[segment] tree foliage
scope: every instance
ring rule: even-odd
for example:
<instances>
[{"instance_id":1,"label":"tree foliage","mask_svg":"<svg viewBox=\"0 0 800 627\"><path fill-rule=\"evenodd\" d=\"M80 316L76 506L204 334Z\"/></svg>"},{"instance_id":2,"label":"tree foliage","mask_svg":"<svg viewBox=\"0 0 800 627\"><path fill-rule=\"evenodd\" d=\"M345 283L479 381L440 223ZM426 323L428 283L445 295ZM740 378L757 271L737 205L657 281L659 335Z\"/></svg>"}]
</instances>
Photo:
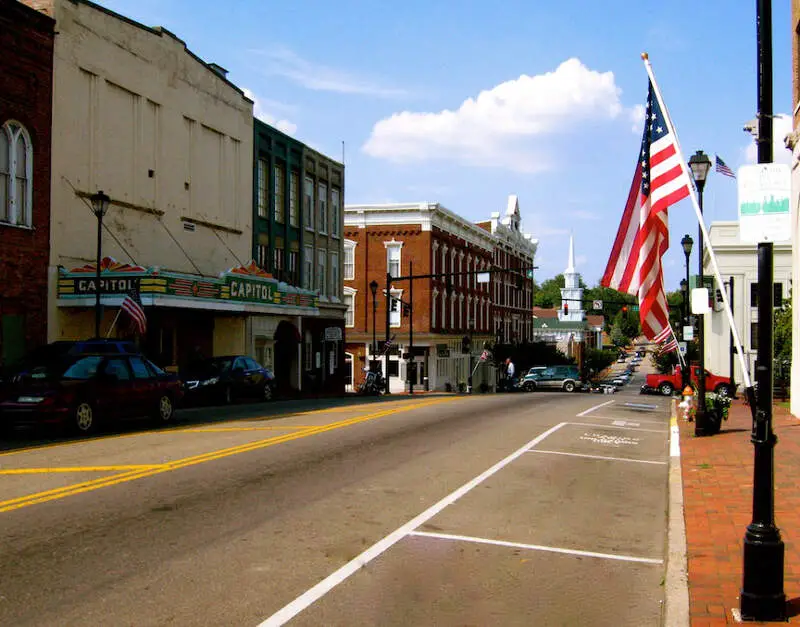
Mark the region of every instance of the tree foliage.
<instances>
[{"instance_id":1,"label":"tree foliage","mask_svg":"<svg viewBox=\"0 0 800 627\"><path fill-rule=\"evenodd\" d=\"M561 302L561 289L565 284L564 274L559 274L554 277L546 280L539 286L535 287L533 302L535 306L545 308L553 308L559 306Z\"/></svg>"},{"instance_id":2,"label":"tree foliage","mask_svg":"<svg viewBox=\"0 0 800 627\"><path fill-rule=\"evenodd\" d=\"M791 362L792 354L792 315L791 298L784 301L784 306L780 308L776 308L774 312L774 359L780 362Z\"/></svg>"},{"instance_id":3,"label":"tree foliage","mask_svg":"<svg viewBox=\"0 0 800 627\"><path fill-rule=\"evenodd\" d=\"M612 350L590 349L586 351L585 358L585 367L587 370L589 375L592 376L600 372L612 364L617 359L617 352Z\"/></svg>"}]
</instances>

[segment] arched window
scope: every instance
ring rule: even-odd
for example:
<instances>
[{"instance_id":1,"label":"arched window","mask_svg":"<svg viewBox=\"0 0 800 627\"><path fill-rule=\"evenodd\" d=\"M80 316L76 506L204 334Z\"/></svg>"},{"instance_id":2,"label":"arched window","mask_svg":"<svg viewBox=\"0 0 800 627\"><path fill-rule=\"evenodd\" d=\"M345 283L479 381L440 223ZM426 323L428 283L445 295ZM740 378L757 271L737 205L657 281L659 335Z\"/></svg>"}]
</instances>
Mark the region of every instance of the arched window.
<instances>
[{"instance_id":1,"label":"arched window","mask_svg":"<svg viewBox=\"0 0 800 627\"><path fill-rule=\"evenodd\" d=\"M25 128L16 121L7 121L0 128L0 222L4 222L14 225L32 227L32 146L29 134Z\"/></svg>"}]
</instances>

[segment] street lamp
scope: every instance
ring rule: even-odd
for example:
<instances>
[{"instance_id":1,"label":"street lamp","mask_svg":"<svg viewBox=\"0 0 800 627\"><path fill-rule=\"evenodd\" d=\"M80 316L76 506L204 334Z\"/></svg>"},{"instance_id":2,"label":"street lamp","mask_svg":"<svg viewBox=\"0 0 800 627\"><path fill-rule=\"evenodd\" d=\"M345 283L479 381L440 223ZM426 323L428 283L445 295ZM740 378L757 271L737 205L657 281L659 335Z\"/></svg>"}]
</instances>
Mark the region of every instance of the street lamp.
<instances>
[{"instance_id":1,"label":"street lamp","mask_svg":"<svg viewBox=\"0 0 800 627\"><path fill-rule=\"evenodd\" d=\"M695 430L695 436L709 435L713 432L707 423L707 412L705 395L706 389L705 385L704 342L704 316L700 314L698 320L698 337L699 359L698 386L698 403L696 415ZM701 216L703 211L703 191L707 175L711 167L712 163L708 156L702 150L698 150L689 160L689 165L691 169L698 195L698 203ZM698 287L704 287L703 265L704 247L702 227L699 227L699 244Z\"/></svg>"},{"instance_id":2,"label":"street lamp","mask_svg":"<svg viewBox=\"0 0 800 627\"><path fill-rule=\"evenodd\" d=\"M682 281L685 285L684 299L685 317L684 326L688 326L690 317L689 296L689 287L690 257L694 242L690 235L688 233L682 238L681 243L685 256L686 278ZM690 384L690 365L687 359L682 370L683 374L682 381L683 389ZM687 357L688 355L688 347L687 349Z\"/></svg>"},{"instance_id":3,"label":"street lamp","mask_svg":"<svg viewBox=\"0 0 800 627\"><path fill-rule=\"evenodd\" d=\"M373 312L372 321L373 332L372 353L370 363L370 369L372 369L375 363L375 356L377 352L376 327L377 294L378 284L376 280L374 280L368 285L372 294L372 314Z\"/></svg>"},{"instance_id":4,"label":"street lamp","mask_svg":"<svg viewBox=\"0 0 800 627\"><path fill-rule=\"evenodd\" d=\"M469 372L468 377L468 393L472 394L473 386L472 356L473 333L474 325L475 321L473 317L469 317L468 322L469 340L468 363Z\"/></svg>"},{"instance_id":5,"label":"street lamp","mask_svg":"<svg viewBox=\"0 0 800 627\"><path fill-rule=\"evenodd\" d=\"M110 198L101 190L90 196L92 210L97 219L96 269L95 286L95 337L100 338L101 312L101 269L102 247L102 221L108 209Z\"/></svg>"}]
</instances>

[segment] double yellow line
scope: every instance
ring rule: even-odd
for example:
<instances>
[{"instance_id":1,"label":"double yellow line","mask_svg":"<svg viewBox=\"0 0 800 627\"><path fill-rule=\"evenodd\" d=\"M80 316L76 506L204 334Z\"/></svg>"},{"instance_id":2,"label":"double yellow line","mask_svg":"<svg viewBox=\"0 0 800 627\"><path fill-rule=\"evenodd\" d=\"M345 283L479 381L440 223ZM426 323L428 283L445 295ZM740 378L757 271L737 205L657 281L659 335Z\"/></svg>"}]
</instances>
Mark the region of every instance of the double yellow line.
<instances>
[{"instance_id":1,"label":"double yellow line","mask_svg":"<svg viewBox=\"0 0 800 627\"><path fill-rule=\"evenodd\" d=\"M261 440L184 458L163 464L150 466L131 466L129 471L62 487L10 499L0 502L0 513L71 496L126 482L144 478L171 471L232 456L331 431L386 416L453 400L457 397L444 397L383 410L324 425L304 428L302 430L276 436ZM102 467L70 468L76 472L97 470Z\"/></svg>"}]
</instances>

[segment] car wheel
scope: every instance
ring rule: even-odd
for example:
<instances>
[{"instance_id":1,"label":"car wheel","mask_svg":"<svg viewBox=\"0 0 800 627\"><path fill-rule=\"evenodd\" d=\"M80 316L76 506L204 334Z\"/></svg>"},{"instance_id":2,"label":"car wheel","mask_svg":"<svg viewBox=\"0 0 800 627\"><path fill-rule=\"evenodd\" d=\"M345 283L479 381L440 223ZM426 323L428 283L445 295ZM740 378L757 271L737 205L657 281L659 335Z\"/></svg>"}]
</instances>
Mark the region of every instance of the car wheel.
<instances>
[{"instance_id":1,"label":"car wheel","mask_svg":"<svg viewBox=\"0 0 800 627\"><path fill-rule=\"evenodd\" d=\"M84 435L89 434L95 431L97 424L96 413L93 406L87 401L80 401L74 408L72 414L72 428L78 433Z\"/></svg>"},{"instance_id":2,"label":"car wheel","mask_svg":"<svg viewBox=\"0 0 800 627\"><path fill-rule=\"evenodd\" d=\"M171 398L167 394L160 396L156 411L156 416L160 424L167 423L172 419L174 412L174 405Z\"/></svg>"},{"instance_id":3,"label":"car wheel","mask_svg":"<svg viewBox=\"0 0 800 627\"><path fill-rule=\"evenodd\" d=\"M661 395L666 396L671 396L674 391L674 386L668 382L664 382L659 385L659 391Z\"/></svg>"},{"instance_id":4,"label":"car wheel","mask_svg":"<svg viewBox=\"0 0 800 627\"><path fill-rule=\"evenodd\" d=\"M523 387L524 391L529 392L534 392L536 389L536 385L534 382L528 381L524 383Z\"/></svg>"},{"instance_id":5,"label":"car wheel","mask_svg":"<svg viewBox=\"0 0 800 627\"><path fill-rule=\"evenodd\" d=\"M563 388L565 392L569 392L570 393L574 391L575 389L575 383L571 381L567 381L566 383L565 381Z\"/></svg>"},{"instance_id":6,"label":"car wheel","mask_svg":"<svg viewBox=\"0 0 800 627\"><path fill-rule=\"evenodd\" d=\"M267 382L263 387L262 400L266 401L270 401L273 397L273 393L272 386Z\"/></svg>"},{"instance_id":7,"label":"car wheel","mask_svg":"<svg viewBox=\"0 0 800 627\"><path fill-rule=\"evenodd\" d=\"M731 385L725 384L720 384L715 388L715 392L719 395L723 397L733 397Z\"/></svg>"}]
</instances>

